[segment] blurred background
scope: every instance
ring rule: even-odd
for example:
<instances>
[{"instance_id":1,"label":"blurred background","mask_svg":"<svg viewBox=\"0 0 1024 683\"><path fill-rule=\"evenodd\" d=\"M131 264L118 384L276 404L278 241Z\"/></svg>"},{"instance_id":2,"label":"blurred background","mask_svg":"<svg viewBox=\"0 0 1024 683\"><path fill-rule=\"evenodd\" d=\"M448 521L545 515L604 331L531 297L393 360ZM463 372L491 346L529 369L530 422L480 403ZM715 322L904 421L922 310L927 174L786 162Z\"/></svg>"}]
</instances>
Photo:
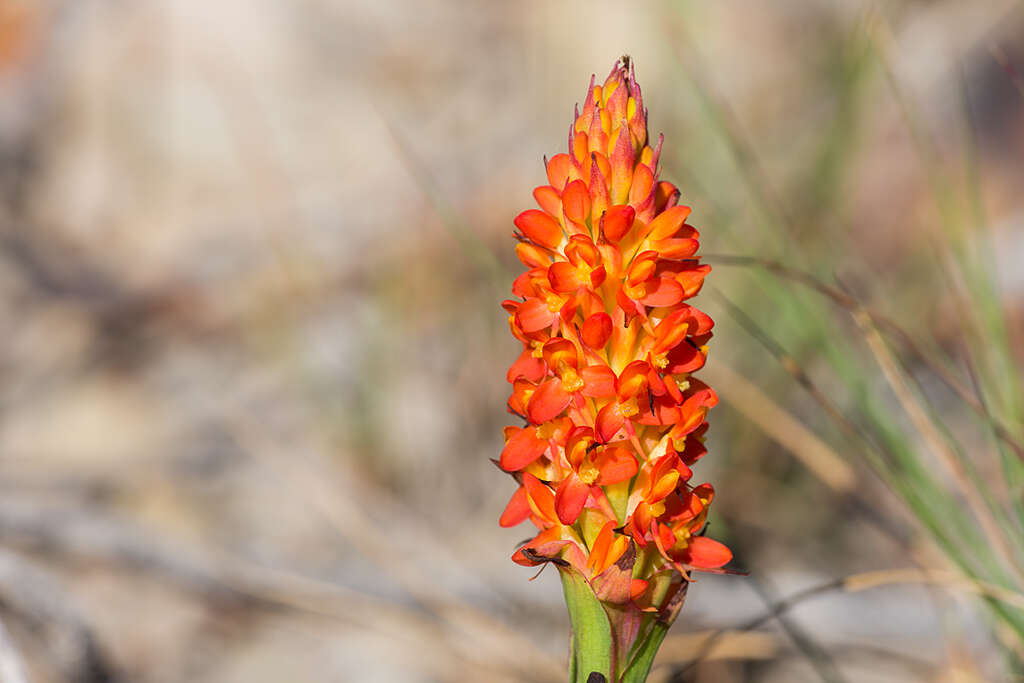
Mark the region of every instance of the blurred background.
<instances>
[{"instance_id":1,"label":"blurred background","mask_svg":"<svg viewBox=\"0 0 1024 683\"><path fill-rule=\"evenodd\" d=\"M710 416L709 452L694 476L717 487L710 533L729 542L746 576L700 576L652 672L651 681L997 681L1019 679L1024 639L1021 365L1024 298L1024 5L1010 0L621 2L346 0L0 0L0 681L34 682L564 681L568 628L557 576L515 566L508 557L530 531L496 526L514 483L495 467L507 415L505 369L519 352L499 305L516 273L511 222L545 178L541 159L563 150L574 106L625 52L635 59L653 136L665 132L662 176L680 186L713 272L696 303L718 322L703 375L723 399Z\"/></svg>"}]
</instances>

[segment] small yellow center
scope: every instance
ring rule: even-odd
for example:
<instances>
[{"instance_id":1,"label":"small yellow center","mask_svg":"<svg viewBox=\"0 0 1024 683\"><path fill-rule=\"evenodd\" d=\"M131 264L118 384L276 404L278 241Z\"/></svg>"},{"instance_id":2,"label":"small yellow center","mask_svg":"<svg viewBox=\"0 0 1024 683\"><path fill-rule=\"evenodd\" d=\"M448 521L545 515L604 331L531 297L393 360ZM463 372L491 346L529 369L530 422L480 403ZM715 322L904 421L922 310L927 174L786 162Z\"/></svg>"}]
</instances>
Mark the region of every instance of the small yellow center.
<instances>
[{"instance_id":1,"label":"small yellow center","mask_svg":"<svg viewBox=\"0 0 1024 683\"><path fill-rule=\"evenodd\" d=\"M573 368L563 361L559 362L559 373L562 383L563 389L569 393L573 393L582 389L584 382Z\"/></svg>"},{"instance_id":2,"label":"small yellow center","mask_svg":"<svg viewBox=\"0 0 1024 683\"><path fill-rule=\"evenodd\" d=\"M592 464L588 464L580 469L578 472L579 477L584 484L590 485L594 483L600 474L599 470Z\"/></svg>"},{"instance_id":3,"label":"small yellow center","mask_svg":"<svg viewBox=\"0 0 1024 683\"><path fill-rule=\"evenodd\" d=\"M558 312L562 307L564 303L564 299L556 294L551 294L546 297L546 304L550 312Z\"/></svg>"},{"instance_id":4,"label":"small yellow center","mask_svg":"<svg viewBox=\"0 0 1024 683\"><path fill-rule=\"evenodd\" d=\"M620 415L627 418L637 414L639 410L636 398L634 397L621 404L620 402L618 409Z\"/></svg>"},{"instance_id":5,"label":"small yellow center","mask_svg":"<svg viewBox=\"0 0 1024 683\"><path fill-rule=\"evenodd\" d=\"M665 507L664 502L660 501L650 505L650 512L653 517L657 517L665 513Z\"/></svg>"}]
</instances>

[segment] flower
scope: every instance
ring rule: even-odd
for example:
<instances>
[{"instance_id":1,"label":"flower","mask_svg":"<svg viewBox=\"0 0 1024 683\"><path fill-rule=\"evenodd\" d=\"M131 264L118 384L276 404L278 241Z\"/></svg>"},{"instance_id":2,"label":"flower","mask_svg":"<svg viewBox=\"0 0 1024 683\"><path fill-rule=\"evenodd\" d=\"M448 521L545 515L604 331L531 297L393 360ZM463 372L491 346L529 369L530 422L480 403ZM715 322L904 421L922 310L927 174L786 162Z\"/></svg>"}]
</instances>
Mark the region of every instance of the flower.
<instances>
[{"instance_id":1,"label":"flower","mask_svg":"<svg viewBox=\"0 0 1024 683\"><path fill-rule=\"evenodd\" d=\"M650 147L643 99L629 58L621 59L601 86L592 77L582 109L577 108L567 150L545 161L548 182L532 192L540 208L526 210L515 218L518 257L526 269L511 286L516 298L503 301L512 333L524 348L509 370L509 410L526 421L524 426L507 427L499 465L519 483L499 522L504 527L530 520L540 532L513 554L514 562L532 566L549 562L585 580L602 605L654 614L671 624L692 570L717 570L732 559L728 547L702 535L714 493L710 484L691 485L691 466L704 455L705 415L718 402L715 392L692 375L705 364L713 320L686 302L698 293L710 268L697 260L699 232L686 222L691 208L678 204L679 190L657 176L662 139Z\"/></svg>"}]
</instances>

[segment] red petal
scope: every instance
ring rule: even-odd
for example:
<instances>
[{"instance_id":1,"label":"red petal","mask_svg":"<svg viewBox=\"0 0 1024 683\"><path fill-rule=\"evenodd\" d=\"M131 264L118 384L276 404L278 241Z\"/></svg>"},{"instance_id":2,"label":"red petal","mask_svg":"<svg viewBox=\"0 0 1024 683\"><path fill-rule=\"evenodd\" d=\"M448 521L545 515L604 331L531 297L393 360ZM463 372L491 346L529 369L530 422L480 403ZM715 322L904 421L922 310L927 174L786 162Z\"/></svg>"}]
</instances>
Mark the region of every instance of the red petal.
<instances>
[{"instance_id":1,"label":"red petal","mask_svg":"<svg viewBox=\"0 0 1024 683\"><path fill-rule=\"evenodd\" d=\"M568 184L563 193L561 200L565 215L568 219L581 224L586 222L590 214L590 205L591 201L587 185L581 180L574 180Z\"/></svg>"},{"instance_id":2,"label":"red petal","mask_svg":"<svg viewBox=\"0 0 1024 683\"><path fill-rule=\"evenodd\" d=\"M573 472L560 484L555 495L555 507L558 518L563 524L573 524L579 516L589 496L590 488Z\"/></svg>"},{"instance_id":3,"label":"red petal","mask_svg":"<svg viewBox=\"0 0 1024 683\"><path fill-rule=\"evenodd\" d=\"M524 521L529 517L530 509L525 488L521 485L515 492L509 501L499 520L500 527L508 527L515 526Z\"/></svg>"},{"instance_id":4,"label":"red petal","mask_svg":"<svg viewBox=\"0 0 1024 683\"><path fill-rule=\"evenodd\" d=\"M534 427L527 427L522 429L506 443L500 457L500 465L505 471L512 472L518 471L529 465L538 459L548 447L548 442L537 437Z\"/></svg>"},{"instance_id":5,"label":"red petal","mask_svg":"<svg viewBox=\"0 0 1024 683\"><path fill-rule=\"evenodd\" d=\"M556 248L561 244L563 237L562 229L558 222L545 212L535 209L530 209L519 214L514 220L515 225L520 229L525 236L535 243L548 248Z\"/></svg>"},{"instance_id":6,"label":"red petal","mask_svg":"<svg viewBox=\"0 0 1024 683\"><path fill-rule=\"evenodd\" d=\"M552 378L540 385L532 396L527 407L527 417L533 424L539 424L555 418L563 412L570 403L571 397L563 388L560 379Z\"/></svg>"},{"instance_id":7,"label":"red petal","mask_svg":"<svg viewBox=\"0 0 1024 683\"><path fill-rule=\"evenodd\" d=\"M632 206L626 205L620 205L609 208L604 215L602 226L603 235L608 242L617 243L629 232L633 225L635 218L635 211Z\"/></svg>"},{"instance_id":8,"label":"red petal","mask_svg":"<svg viewBox=\"0 0 1024 683\"><path fill-rule=\"evenodd\" d=\"M732 558L732 553L729 548L719 542L709 538L698 536L690 539L687 554L688 558L687 563L698 569L711 569L720 567L728 563Z\"/></svg>"}]
</instances>

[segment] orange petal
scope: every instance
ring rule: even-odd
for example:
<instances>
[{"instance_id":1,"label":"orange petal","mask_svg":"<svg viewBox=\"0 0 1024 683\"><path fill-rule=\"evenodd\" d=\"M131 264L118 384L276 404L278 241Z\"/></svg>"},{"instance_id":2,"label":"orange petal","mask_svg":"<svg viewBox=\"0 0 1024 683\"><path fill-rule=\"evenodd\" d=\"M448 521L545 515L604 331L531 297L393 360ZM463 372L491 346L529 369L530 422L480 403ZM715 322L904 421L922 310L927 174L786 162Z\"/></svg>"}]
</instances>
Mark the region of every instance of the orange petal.
<instances>
[{"instance_id":1,"label":"orange petal","mask_svg":"<svg viewBox=\"0 0 1024 683\"><path fill-rule=\"evenodd\" d=\"M554 216L558 216L561 212L562 202L558 192L554 187L548 185L544 186L539 186L534 189L533 195L539 206L546 212Z\"/></svg>"},{"instance_id":2,"label":"orange petal","mask_svg":"<svg viewBox=\"0 0 1024 683\"><path fill-rule=\"evenodd\" d=\"M637 396L647 385L650 366L647 362L638 360L628 364L619 375L616 385L616 390L620 401L624 401L630 398Z\"/></svg>"},{"instance_id":3,"label":"orange petal","mask_svg":"<svg viewBox=\"0 0 1024 683\"><path fill-rule=\"evenodd\" d=\"M594 460L594 465L599 471L599 475L595 483L602 486L615 484L630 479L638 473L638 462L632 452L627 449L619 447L607 447Z\"/></svg>"},{"instance_id":4,"label":"orange petal","mask_svg":"<svg viewBox=\"0 0 1024 683\"><path fill-rule=\"evenodd\" d=\"M540 381L546 373L546 368L543 361L539 358L535 358L530 349L526 349L512 365L509 369L507 375L507 381L513 383L518 377L523 377L535 383Z\"/></svg>"},{"instance_id":5,"label":"orange petal","mask_svg":"<svg viewBox=\"0 0 1024 683\"><path fill-rule=\"evenodd\" d=\"M556 417L564 411L571 401L571 396L563 389L561 379L552 378L539 386L530 399L527 409L527 416L531 423L540 424Z\"/></svg>"},{"instance_id":6,"label":"orange petal","mask_svg":"<svg viewBox=\"0 0 1024 683\"><path fill-rule=\"evenodd\" d=\"M610 397L615 395L615 386L616 378L614 373L608 366L602 365L587 365L581 371L584 385L581 393L586 397L597 398L603 398Z\"/></svg>"},{"instance_id":7,"label":"orange petal","mask_svg":"<svg viewBox=\"0 0 1024 683\"><path fill-rule=\"evenodd\" d=\"M684 259L692 257L698 250L699 246L699 240L691 238L675 238L656 241L652 241L651 246L658 251L662 258L669 259Z\"/></svg>"},{"instance_id":8,"label":"orange petal","mask_svg":"<svg viewBox=\"0 0 1024 683\"><path fill-rule=\"evenodd\" d=\"M569 175L571 163L568 155L564 153L560 153L551 158L546 165L547 176L550 184L556 191L560 191L565 188Z\"/></svg>"},{"instance_id":9,"label":"orange petal","mask_svg":"<svg viewBox=\"0 0 1024 683\"><path fill-rule=\"evenodd\" d=\"M527 334L539 331L551 326L557 318L556 314L551 311L545 302L537 298L531 298L520 304L515 313L515 319L520 328Z\"/></svg>"},{"instance_id":10,"label":"orange petal","mask_svg":"<svg viewBox=\"0 0 1024 683\"><path fill-rule=\"evenodd\" d=\"M542 267L546 268L551 262L550 252L544 248L528 242L521 242L516 245L515 250L517 256L522 263L530 268Z\"/></svg>"},{"instance_id":11,"label":"orange petal","mask_svg":"<svg viewBox=\"0 0 1024 683\"><path fill-rule=\"evenodd\" d=\"M571 473L559 486L555 496L555 507L558 518L563 524L574 524L584 507L589 496L590 487L581 480L576 473Z\"/></svg>"},{"instance_id":12,"label":"orange petal","mask_svg":"<svg viewBox=\"0 0 1024 683\"><path fill-rule=\"evenodd\" d=\"M677 344L667 356L668 364L665 369L668 372L673 374L694 372L704 366L706 358L698 349L688 343Z\"/></svg>"},{"instance_id":13,"label":"orange petal","mask_svg":"<svg viewBox=\"0 0 1024 683\"><path fill-rule=\"evenodd\" d=\"M660 181L656 187L656 210L660 212L664 211L668 208L674 206L679 196L679 191L672 183L665 181Z\"/></svg>"},{"instance_id":14,"label":"orange petal","mask_svg":"<svg viewBox=\"0 0 1024 683\"><path fill-rule=\"evenodd\" d=\"M698 569L711 569L720 567L728 563L732 558L732 553L730 549L721 543L709 538L698 536L690 539L687 549L687 563Z\"/></svg>"},{"instance_id":15,"label":"orange petal","mask_svg":"<svg viewBox=\"0 0 1024 683\"><path fill-rule=\"evenodd\" d=\"M604 564L604 560L611 545L614 536L613 531L615 523L608 520L597 535L593 543L588 561L588 567L592 568Z\"/></svg>"},{"instance_id":16,"label":"orange petal","mask_svg":"<svg viewBox=\"0 0 1024 683\"><path fill-rule=\"evenodd\" d=\"M542 350L544 361L548 367L557 370L561 363L565 363L573 368L577 368L579 364L577 348L573 342L563 337L554 337L545 342Z\"/></svg>"},{"instance_id":17,"label":"orange petal","mask_svg":"<svg viewBox=\"0 0 1024 683\"><path fill-rule=\"evenodd\" d=\"M590 286L590 278L581 273L579 268L566 261L557 261L551 265L548 271L548 279L553 291L560 293L569 293L574 292L581 288Z\"/></svg>"},{"instance_id":18,"label":"orange petal","mask_svg":"<svg viewBox=\"0 0 1024 683\"><path fill-rule=\"evenodd\" d=\"M620 205L618 206L613 206L606 211L602 223L602 230L604 237L608 242L617 243L629 232L633 225L636 214L632 206L626 205Z\"/></svg>"},{"instance_id":19,"label":"orange petal","mask_svg":"<svg viewBox=\"0 0 1024 683\"><path fill-rule=\"evenodd\" d=\"M523 476L523 484L527 492L528 501L532 511L538 517L551 523L555 523L557 519L554 506L554 495L550 488L527 471Z\"/></svg>"},{"instance_id":20,"label":"orange petal","mask_svg":"<svg viewBox=\"0 0 1024 683\"><path fill-rule=\"evenodd\" d=\"M581 328L581 340L589 347L596 350L604 348L612 333L612 321L610 315L604 312L599 312L592 315L585 320Z\"/></svg>"},{"instance_id":21,"label":"orange petal","mask_svg":"<svg viewBox=\"0 0 1024 683\"><path fill-rule=\"evenodd\" d=\"M563 237L562 229L558 222L545 212L535 209L530 209L519 214L514 220L515 225L520 229L525 236L538 245L550 248L556 248L561 244Z\"/></svg>"},{"instance_id":22,"label":"orange petal","mask_svg":"<svg viewBox=\"0 0 1024 683\"><path fill-rule=\"evenodd\" d=\"M624 203L628 198L634 165L635 153L630 137L628 126L623 119L620 126L609 161L611 165L611 199L617 204Z\"/></svg>"},{"instance_id":23,"label":"orange petal","mask_svg":"<svg viewBox=\"0 0 1024 683\"><path fill-rule=\"evenodd\" d=\"M499 520L500 527L508 527L515 526L529 518L530 510L525 487L521 486L514 492Z\"/></svg>"},{"instance_id":24,"label":"orange petal","mask_svg":"<svg viewBox=\"0 0 1024 683\"><path fill-rule=\"evenodd\" d=\"M644 305L654 307L673 306L682 301L685 297L685 293L682 287L675 279L667 278L658 278L646 286L647 294L638 300Z\"/></svg>"},{"instance_id":25,"label":"orange petal","mask_svg":"<svg viewBox=\"0 0 1024 683\"><path fill-rule=\"evenodd\" d=\"M618 410L618 406L616 402L612 401L601 409L596 417L595 426L595 432L598 439L601 443L608 443L618 433L625 423L625 419Z\"/></svg>"},{"instance_id":26,"label":"orange petal","mask_svg":"<svg viewBox=\"0 0 1024 683\"><path fill-rule=\"evenodd\" d=\"M653 241L665 240L674 236L684 224L691 211L690 207L680 206L674 206L661 213L652 221L648 224L646 237Z\"/></svg>"},{"instance_id":27,"label":"orange petal","mask_svg":"<svg viewBox=\"0 0 1024 683\"><path fill-rule=\"evenodd\" d=\"M585 223L590 217L590 195L587 185L581 180L574 180L568 184L563 193L561 200L565 215L568 219L581 224Z\"/></svg>"},{"instance_id":28,"label":"orange petal","mask_svg":"<svg viewBox=\"0 0 1024 683\"><path fill-rule=\"evenodd\" d=\"M499 464L505 471L512 472L521 470L538 459L548 447L548 442L537 437L534 427L526 427L518 431L506 444L501 454Z\"/></svg>"},{"instance_id":29,"label":"orange petal","mask_svg":"<svg viewBox=\"0 0 1024 683\"><path fill-rule=\"evenodd\" d=\"M633 179L629 194L629 203L633 205L638 205L650 196L654 187L654 175L651 169L647 166L643 164L638 164L634 172Z\"/></svg>"}]
</instances>

